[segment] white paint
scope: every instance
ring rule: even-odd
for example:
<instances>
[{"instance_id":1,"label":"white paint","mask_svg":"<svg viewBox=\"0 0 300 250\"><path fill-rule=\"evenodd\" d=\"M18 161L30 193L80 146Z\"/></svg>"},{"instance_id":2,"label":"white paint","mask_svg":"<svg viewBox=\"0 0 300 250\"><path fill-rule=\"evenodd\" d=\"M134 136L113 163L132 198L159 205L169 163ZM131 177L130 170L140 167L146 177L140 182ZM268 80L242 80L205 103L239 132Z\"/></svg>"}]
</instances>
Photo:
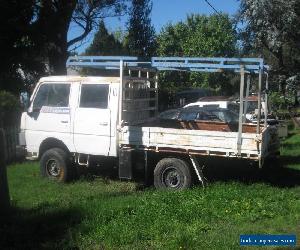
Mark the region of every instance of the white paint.
<instances>
[{"instance_id":1,"label":"white paint","mask_svg":"<svg viewBox=\"0 0 300 250\"><path fill-rule=\"evenodd\" d=\"M72 153L82 153L90 155L109 156L118 156L119 145L132 145L145 147L183 149L187 151L192 150L204 151L208 154L214 154L221 153L225 156L232 157L236 157L237 153L236 140L237 142L237 132L232 132L174 129L155 127L121 126L120 103L125 98L118 100L121 90L119 77L81 77L63 76L61 77L52 77L42 78L37 85L31 98L31 102L34 100L37 90L41 84L47 82L48 84L63 83L71 85L69 101L69 106L60 108L44 107L42 112L35 118L25 112L22 116L21 123L21 127L25 134L27 150L31 153L38 154L41 143L48 138L55 138L63 142ZM109 84L108 103L107 108L83 108L79 107L80 99L80 91L82 83L87 84ZM269 127L259 135L247 133L242 133L242 142L241 153L251 157L253 159L259 160L263 157L268 154L268 148L270 137L269 133L270 129ZM131 118L139 120L142 111L137 111Z\"/></svg>"},{"instance_id":2,"label":"white paint","mask_svg":"<svg viewBox=\"0 0 300 250\"><path fill-rule=\"evenodd\" d=\"M117 105L116 98L118 98L116 88L111 86L118 86L119 78L113 77L85 77L63 76L61 77L50 77L42 78L36 86L31 99L31 105L28 111L32 111L32 104L36 94L41 84L45 83L50 84L54 84L58 83L71 85L68 107L42 107L41 111L35 116L31 113L23 113L21 121L21 129L25 132L25 136L27 151L38 154L40 146L45 139L52 138L57 139L64 143L70 152L108 156L106 155L116 156L117 147L114 144L111 148L111 143L116 144L116 115L111 116L111 112L117 113ZM85 108L79 108L80 87L83 82L86 84L109 84L110 88L114 88L114 91L109 91L109 101L107 109ZM111 124L111 118L113 118L113 124Z\"/></svg>"}]
</instances>

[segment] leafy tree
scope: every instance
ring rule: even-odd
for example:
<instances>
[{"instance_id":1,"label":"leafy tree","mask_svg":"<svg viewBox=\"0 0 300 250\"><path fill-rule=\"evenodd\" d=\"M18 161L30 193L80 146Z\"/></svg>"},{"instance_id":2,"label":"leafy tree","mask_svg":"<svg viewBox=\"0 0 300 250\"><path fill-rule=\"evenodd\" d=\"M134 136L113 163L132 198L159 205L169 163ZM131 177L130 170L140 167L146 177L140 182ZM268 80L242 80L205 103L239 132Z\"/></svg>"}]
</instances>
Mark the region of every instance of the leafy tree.
<instances>
[{"instance_id":1,"label":"leafy tree","mask_svg":"<svg viewBox=\"0 0 300 250\"><path fill-rule=\"evenodd\" d=\"M89 55L108 56L112 56L125 55L126 51L124 47L122 42L115 38L114 34L108 32L102 19L99 24L98 30L95 35L93 40L90 46L85 50L84 55ZM103 75L107 74L109 75L114 74L118 75L120 73L118 72L107 72L102 70L89 68L85 68L80 70L81 74L86 75Z\"/></svg>"},{"instance_id":2,"label":"leafy tree","mask_svg":"<svg viewBox=\"0 0 300 250\"><path fill-rule=\"evenodd\" d=\"M0 1L1 14L0 19L1 23L0 28L1 33L0 44L1 59L0 68L0 88L18 93L42 74L48 73L59 74L65 74L66 70L65 63L70 51L92 31L99 20L108 16L119 15L125 8L126 0L24 0L20 1L14 0L9 1ZM71 24L82 29L82 33L75 37L68 40L68 33Z\"/></svg>"},{"instance_id":3,"label":"leafy tree","mask_svg":"<svg viewBox=\"0 0 300 250\"><path fill-rule=\"evenodd\" d=\"M151 24L151 20L150 16L152 8L152 4L151 0L132 0L132 6L130 10L130 18L128 24L128 35L126 38L126 44L130 55L148 57L154 54L155 48L155 33L154 28Z\"/></svg>"},{"instance_id":4,"label":"leafy tree","mask_svg":"<svg viewBox=\"0 0 300 250\"><path fill-rule=\"evenodd\" d=\"M117 27L112 33L114 36L116 40L117 40L123 45L124 49L126 49L125 46L125 39L128 34L129 33L125 30L121 28L123 27Z\"/></svg>"},{"instance_id":5,"label":"leafy tree","mask_svg":"<svg viewBox=\"0 0 300 250\"><path fill-rule=\"evenodd\" d=\"M191 56L231 56L235 53L236 39L232 21L229 19L228 15L213 15L209 16L201 15L190 15L185 22L180 22L174 25L170 24L163 28L162 32L158 35L158 54L162 55Z\"/></svg>"},{"instance_id":6,"label":"leafy tree","mask_svg":"<svg viewBox=\"0 0 300 250\"><path fill-rule=\"evenodd\" d=\"M201 57L219 57L217 56L228 57L233 56L236 52L236 36L232 21L229 19L228 15L222 14L224 15L213 15L209 16L201 15L192 15L188 16L186 21L175 24L169 24L163 28L157 39L158 45L157 51L160 56L178 56ZM161 85L170 90L176 91L181 88L194 87L203 87L230 93L235 89L232 86L231 79L233 79L230 75L221 73L213 74L177 72L163 72L160 76L163 83Z\"/></svg>"},{"instance_id":7,"label":"leafy tree","mask_svg":"<svg viewBox=\"0 0 300 250\"><path fill-rule=\"evenodd\" d=\"M125 8L124 3L127 1L117 0L52 0L54 1L46 0L41 0L36 3L37 13L36 19L33 25L40 33L36 40L37 43L45 52L49 61L50 69L54 74L65 74L66 70L65 63L68 56L68 51L78 43L87 37L101 19L109 16L120 15L122 10ZM78 36L68 40L67 35L71 23L78 26L83 31Z\"/></svg>"},{"instance_id":8,"label":"leafy tree","mask_svg":"<svg viewBox=\"0 0 300 250\"><path fill-rule=\"evenodd\" d=\"M95 35L93 41L90 46L86 49L85 54L88 55L104 55L102 56L109 55L122 55L123 53L123 47L120 41L119 41L115 38L113 34L110 34L107 30L103 21L103 19L99 24L98 30Z\"/></svg>"},{"instance_id":9,"label":"leafy tree","mask_svg":"<svg viewBox=\"0 0 300 250\"><path fill-rule=\"evenodd\" d=\"M19 119L17 119L18 116L21 110L20 102L19 101L17 97L9 92L0 90L0 127L6 127L14 125L18 125Z\"/></svg>"},{"instance_id":10,"label":"leafy tree","mask_svg":"<svg viewBox=\"0 0 300 250\"><path fill-rule=\"evenodd\" d=\"M0 39L0 53L1 57L0 66L0 89L9 91L15 93L17 93L25 89L29 85L31 80L44 72L44 67L39 59L39 55L37 52L31 39L32 35L31 24L33 16L35 15L34 0L24 0L22 1L12 0L10 1L1 1L0 4L1 13L0 18L0 30L1 34Z\"/></svg>"},{"instance_id":11,"label":"leafy tree","mask_svg":"<svg viewBox=\"0 0 300 250\"><path fill-rule=\"evenodd\" d=\"M294 76L299 72L300 66L300 2L297 0L292 0L288 1L280 0L273 1L267 0L242 0L237 20L244 23L243 27L240 32L244 47L246 53L252 54L258 56L263 56L271 66L272 74L273 89L277 91L279 90L285 95L287 84L290 84L290 77Z\"/></svg>"}]
</instances>

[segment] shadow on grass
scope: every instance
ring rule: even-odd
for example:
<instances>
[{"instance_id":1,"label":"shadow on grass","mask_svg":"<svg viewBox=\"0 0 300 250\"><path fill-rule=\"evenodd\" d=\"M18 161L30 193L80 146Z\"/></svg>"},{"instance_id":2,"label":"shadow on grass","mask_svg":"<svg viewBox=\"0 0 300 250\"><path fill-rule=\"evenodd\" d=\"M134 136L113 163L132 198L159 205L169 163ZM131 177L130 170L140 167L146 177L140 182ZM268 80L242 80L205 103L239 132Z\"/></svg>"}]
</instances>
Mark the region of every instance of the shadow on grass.
<instances>
[{"instance_id":1,"label":"shadow on grass","mask_svg":"<svg viewBox=\"0 0 300 250\"><path fill-rule=\"evenodd\" d=\"M95 163L90 164L89 168L83 167L79 167L78 170L78 179L82 181L92 182L97 179L100 178L105 182L103 183L109 184L111 180L112 181L120 181L118 170L118 162L110 160L108 160L97 166ZM148 184L150 183L145 183L144 180L144 172L142 168L138 171L135 170L133 174L134 174L133 180L136 185L136 190L143 190L151 185ZM150 181L152 184L151 180Z\"/></svg>"},{"instance_id":2,"label":"shadow on grass","mask_svg":"<svg viewBox=\"0 0 300 250\"><path fill-rule=\"evenodd\" d=\"M98 177L100 177L104 179L105 180L119 180L118 177L118 164L119 163L114 160L110 159L101 158L101 164L97 164L94 162L90 162L90 163L89 167L81 166L80 165L77 169L78 177L82 180L88 181L90 182L94 180Z\"/></svg>"},{"instance_id":3,"label":"shadow on grass","mask_svg":"<svg viewBox=\"0 0 300 250\"><path fill-rule=\"evenodd\" d=\"M246 163L247 162L242 163L238 161L236 162L232 161L230 164L224 161L216 161L214 165L207 166L204 170L204 174L210 182L215 182L220 181L229 182L234 181L241 182L246 184L261 183L265 183L277 187L289 188L290 187L300 186L300 170L293 169L286 166L292 164L296 164L300 163L300 157L290 157L281 157L280 162L269 162L268 167L264 169L260 169L256 166L252 166Z\"/></svg>"},{"instance_id":4,"label":"shadow on grass","mask_svg":"<svg viewBox=\"0 0 300 250\"><path fill-rule=\"evenodd\" d=\"M4 216L0 216L0 243L1 249L54 249L69 248L76 249L71 235L70 230L78 225L81 221L81 215L79 210L71 208L69 209L54 209L54 207L47 204L43 204L35 209L29 210L25 210L17 208L12 208L12 210Z\"/></svg>"},{"instance_id":5,"label":"shadow on grass","mask_svg":"<svg viewBox=\"0 0 300 250\"><path fill-rule=\"evenodd\" d=\"M285 165L294 165L299 164L300 166L300 156L280 156L280 164L284 166Z\"/></svg>"},{"instance_id":6,"label":"shadow on grass","mask_svg":"<svg viewBox=\"0 0 300 250\"><path fill-rule=\"evenodd\" d=\"M300 164L300 156L281 156L279 164L278 161L274 162L269 162L269 168L263 170L258 168L257 166L252 166L246 161L231 159L205 158L200 159L200 165L206 165L203 171L205 176L209 182L214 182L221 181L228 182L235 181L247 184L258 183L264 183L279 187L291 187L300 186L300 170L289 168L285 166L289 165ZM107 161L99 166L93 164L88 168L83 167L80 171L80 180L91 182L100 177L106 182L108 183L112 180L119 180L118 173L117 162L113 161ZM138 184L136 190L143 190L150 186L143 183L143 174L140 176L136 176L134 181ZM278 167L274 165L280 165L283 167Z\"/></svg>"},{"instance_id":7,"label":"shadow on grass","mask_svg":"<svg viewBox=\"0 0 300 250\"><path fill-rule=\"evenodd\" d=\"M289 130L287 137L284 139L287 139L299 133L295 130Z\"/></svg>"},{"instance_id":8,"label":"shadow on grass","mask_svg":"<svg viewBox=\"0 0 300 250\"><path fill-rule=\"evenodd\" d=\"M300 142L296 142L294 143L282 143L282 147L283 146L285 150L291 150L297 148L295 149L299 149L300 147Z\"/></svg>"}]
</instances>

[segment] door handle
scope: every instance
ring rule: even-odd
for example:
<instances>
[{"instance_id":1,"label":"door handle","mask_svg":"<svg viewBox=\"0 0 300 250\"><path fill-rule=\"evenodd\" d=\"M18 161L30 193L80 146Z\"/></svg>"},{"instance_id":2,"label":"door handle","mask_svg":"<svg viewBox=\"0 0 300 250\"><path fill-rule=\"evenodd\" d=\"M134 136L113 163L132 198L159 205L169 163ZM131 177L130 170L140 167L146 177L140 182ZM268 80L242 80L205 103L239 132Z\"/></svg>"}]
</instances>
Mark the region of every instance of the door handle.
<instances>
[{"instance_id":1,"label":"door handle","mask_svg":"<svg viewBox=\"0 0 300 250\"><path fill-rule=\"evenodd\" d=\"M99 125L107 126L108 124L108 122L100 122Z\"/></svg>"},{"instance_id":2,"label":"door handle","mask_svg":"<svg viewBox=\"0 0 300 250\"><path fill-rule=\"evenodd\" d=\"M61 123L65 123L65 124L69 122L66 120L62 120Z\"/></svg>"}]
</instances>

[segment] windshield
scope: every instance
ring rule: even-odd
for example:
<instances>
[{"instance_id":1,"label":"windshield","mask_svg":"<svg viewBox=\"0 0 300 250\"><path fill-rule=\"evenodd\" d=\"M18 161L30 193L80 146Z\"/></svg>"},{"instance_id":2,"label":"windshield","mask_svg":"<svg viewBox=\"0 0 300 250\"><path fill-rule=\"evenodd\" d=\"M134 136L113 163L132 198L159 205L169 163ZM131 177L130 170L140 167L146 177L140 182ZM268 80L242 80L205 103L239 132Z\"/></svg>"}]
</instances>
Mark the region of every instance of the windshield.
<instances>
[{"instance_id":1,"label":"windshield","mask_svg":"<svg viewBox=\"0 0 300 250\"><path fill-rule=\"evenodd\" d=\"M255 112L255 109L258 109L258 103L255 101L251 101L249 102L248 100L247 104L248 102L247 112Z\"/></svg>"},{"instance_id":2,"label":"windshield","mask_svg":"<svg viewBox=\"0 0 300 250\"><path fill-rule=\"evenodd\" d=\"M178 115L180 111L178 110L167 110L169 111L165 111L159 114L159 118L164 119L177 119L178 117Z\"/></svg>"},{"instance_id":3,"label":"windshield","mask_svg":"<svg viewBox=\"0 0 300 250\"><path fill-rule=\"evenodd\" d=\"M207 110L191 110L187 111L185 110L179 114L179 119L186 120L195 120L212 121L220 121L220 119L216 115L211 112Z\"/></svg>"},{"instance_id":4,"label":"windshield","mask_svg":"<svg viewBox=\"0 0 300 250\"><path fill-rule=\"evenodd\" d=\"M184 120L195 120L197 116L197 112L195 111L184 111L186 112L181 112L178 118Z\"/></svg>"},{"instance_id":5,"label":"windshield","mask_svg":"<svg viewBox=\"0 0 300 250\"><path fill-rule=\"evenodd\" d=\"M237 122L239 121L239 117L238 114L235 113L229 110L225 110L226 109L222 110L213 110L212 113L218 117L218 118L224 122L228 123Z\"/></svg>"},{"instance_id":6,"label":"windshield","mask_svg":"<svg viewBox=\"0 0 300 250\"><path fill-rule=\"evenodd\" d=\"M228 104L228 109L236 113L240 113L239 112L240 105L236 103L232 103Z\"/></svg>"}]
</instances>

